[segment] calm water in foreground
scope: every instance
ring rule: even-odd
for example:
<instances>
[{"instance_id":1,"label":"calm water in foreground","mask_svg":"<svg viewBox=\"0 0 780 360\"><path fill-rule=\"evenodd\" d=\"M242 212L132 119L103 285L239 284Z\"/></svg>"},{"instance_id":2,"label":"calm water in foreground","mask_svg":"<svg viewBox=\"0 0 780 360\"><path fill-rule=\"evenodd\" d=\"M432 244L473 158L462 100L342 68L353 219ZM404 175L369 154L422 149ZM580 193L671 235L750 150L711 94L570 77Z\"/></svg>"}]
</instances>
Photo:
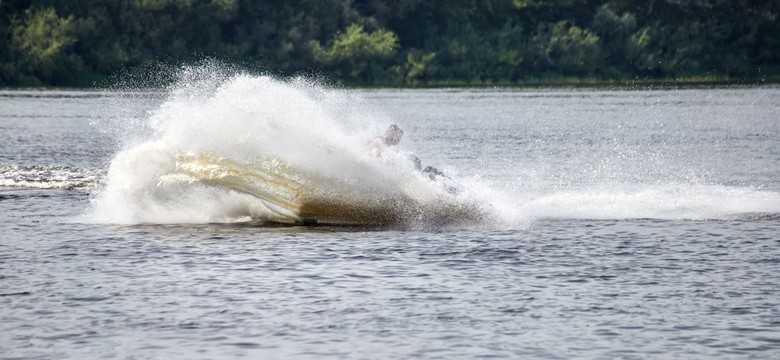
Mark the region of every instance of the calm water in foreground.
<instances>
[{"instance_id":1,"label":"calm water in foreground","mask_svg":"<svg viewBox=\"0 0 780 360\"><path fill-rule=\"evenodd\" d=\"M0 91L0 358L265 358L269 359L534 358L550 359L677 358L780 358L780 87L697 89L629 90L556 89L548 90L388 90L344 92L292 84L291 91L317 93L327 116L364 114L378 130L394 121L407 131L401 147L459 179L494 207L501 222L437 228L370 229L272 226L246 218L237 205L187 218L165 215L180 210L168 200L157 223L94 213L116 153L158 136L148 123L152 113L170 103L167 92L143 93L45 91ZM117 210L147 206L149 198L139 194L137 200L114 204ZM203 202L223 202L216 191ZM239 107L225 107L225 116L234 116ZM208 132L217 133L222 125L216 120ZM242 100L240 91L228 97Z\"/></svg>"}]
</instances>

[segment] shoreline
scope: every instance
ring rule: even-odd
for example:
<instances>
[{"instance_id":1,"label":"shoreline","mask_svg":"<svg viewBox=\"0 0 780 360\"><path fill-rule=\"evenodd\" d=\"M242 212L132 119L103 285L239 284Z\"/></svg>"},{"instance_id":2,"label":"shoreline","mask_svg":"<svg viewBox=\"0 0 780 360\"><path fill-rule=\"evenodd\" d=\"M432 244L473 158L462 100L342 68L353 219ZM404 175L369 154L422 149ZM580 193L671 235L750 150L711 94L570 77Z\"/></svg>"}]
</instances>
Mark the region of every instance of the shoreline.
<instances>
[{"instance_id":1,"label":"shoreline","mask_svg":"<svg viewBox=\"0 0 780 360\"><path fill-rule=\"evenodd\" d=\"M366 84L347 84L339 80L315 77L315 82L327 87L341 89L365 89L369 90L390 89L402 90L407 89L465 89L469 88L478 89L530 89L553 88L576 88L649 89L684 88L725 87L747 86L751 87L780 85L780 75L760 79L752 78L737 79L723 78L682 77L678 78L640 79L633 78L623 79L564 78L543 80L539 79L512 82L508 81L489 82L485 81L433 81L410 84L395 84L391 83L370 85ZM116 90L111 84L94 84L90 86L0 86L0 91L40 91L44 90L57 91L97 91ZM165 86L142 89L129 89L144 91L158 91ZM297 76L287 76L267 75L282 79L291 79ZM266 74L256 74L261 76Z\"/></svg>"},{"instance_id":2,"label":"shoreline","mask_svg":"<svg viewBox=\"0 0 780 360\"><path fill-rule=\"evenodd\" d=\"M422 89L429 88L433 89L440 88L567 88L621 88L654 87L666 88L675 87L740 86L760 86L780 84L780 75L761 78L747 78L705 77L697 76L670 78L644 79L631 78L615 79L608 79L565 77L549 79L532 79L521 81L499 81L495 82L481 81L436 81L422 82L418 84L404 84L398 85L388 84L375 86L371 85L352 86L358 88L399 88Z\"/></svg>"}]
</instances>

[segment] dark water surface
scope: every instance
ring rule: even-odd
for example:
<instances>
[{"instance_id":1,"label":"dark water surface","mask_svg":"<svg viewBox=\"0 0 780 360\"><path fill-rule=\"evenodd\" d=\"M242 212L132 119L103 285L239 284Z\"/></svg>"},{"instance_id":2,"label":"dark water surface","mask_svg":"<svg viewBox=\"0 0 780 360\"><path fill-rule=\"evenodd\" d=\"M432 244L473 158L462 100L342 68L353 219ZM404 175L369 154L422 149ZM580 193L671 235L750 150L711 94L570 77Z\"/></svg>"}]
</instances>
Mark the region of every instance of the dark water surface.
<instances>
[{"instance_id":1,"label":"dark water surface","mask_svg":"<svg viewBox=\"0 0 780 360\"><path fill-rule=\"evenodd\" d=\"M780 355L780 88L634 90L385 90L361 92L365 106L378 109L407 130L406 148L477 187L507 222L432 230L270 226L258 222L175 224L100 224L89 221L88 213L119 145L134 142L132 136L116 139L162 101L152 95L130 97L102 92L0 92L0 319L0 358L331 358L335 359L472 358L628 358L747 358L776 359ZM111 122L119 115L131 124ZM102 110L121 104L114 113Z\"/></svg>"}]
</instances>

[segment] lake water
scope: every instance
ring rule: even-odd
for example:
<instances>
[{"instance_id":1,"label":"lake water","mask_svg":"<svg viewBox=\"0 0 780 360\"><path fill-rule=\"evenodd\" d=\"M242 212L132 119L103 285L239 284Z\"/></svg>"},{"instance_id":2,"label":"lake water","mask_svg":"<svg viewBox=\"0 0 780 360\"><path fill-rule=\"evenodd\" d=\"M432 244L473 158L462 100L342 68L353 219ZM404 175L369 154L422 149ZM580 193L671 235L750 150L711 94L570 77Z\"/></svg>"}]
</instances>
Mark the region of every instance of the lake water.
<instances>
[{"instance_id":1,"label":"lake water","mask_svg":"<svg viewBox=\"0 0 780 360\"><path fill-rule=\"evenodd\" d=\"M259 77L191 80L161 91L0 91L0 359L183 358L351 359L598 358L779 358L780 344L780 88L774 86L685 89L526 89L336 90L303 81L286 83ZM252 197L194 182L166 188L152 152L132 152L145 147L219 151L241 160L261 133L255 124L267 120L275 127L298 126L302 138L320 135L324 141L367 141L393 121L406 131L399 147L438 167L493 210L496 219L482 223L374 228L276 226L258 220ZM278 151L304 152L308 142L296 137L280 139ZM142 166L127 166L122 159L129 157Z\"/></svg>"}]
</instances>

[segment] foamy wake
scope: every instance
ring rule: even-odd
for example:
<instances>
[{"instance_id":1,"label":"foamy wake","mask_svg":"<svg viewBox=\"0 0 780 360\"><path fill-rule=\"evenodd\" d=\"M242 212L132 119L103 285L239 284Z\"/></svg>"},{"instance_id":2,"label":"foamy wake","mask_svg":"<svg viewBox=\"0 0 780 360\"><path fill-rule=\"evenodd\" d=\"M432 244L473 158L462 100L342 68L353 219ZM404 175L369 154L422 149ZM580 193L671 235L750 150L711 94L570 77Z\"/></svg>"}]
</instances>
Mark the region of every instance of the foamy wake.
<instances>
[{"instance_id":1,"label":"foamy wake","mask_svg":"<svg viewBox=\"0 0 780 360\"><path fill-rule=\"evenodd\" d=\"M731 187L719 185L691 184L641 184L611 184L579 189L564 190L529 197L525 203L520 206L518 210L540 218L605 219L660 219L679 220L683 219L696 220L745 218L757 214L780 214L780 193L745 187Z\"/></svg>"},{"instance_id":2,"label":"foamy wake","mask_svg":"<svg viewBox=\"0 0 780 360\"><path fill-rule=\"evenodd\" d=\"M51 189L80 190L88 190L95 186L96 182L105 174L105 170L79 167L55 165L18 165L0 164L0 187Z\"/></svg>"}]
</instances>

